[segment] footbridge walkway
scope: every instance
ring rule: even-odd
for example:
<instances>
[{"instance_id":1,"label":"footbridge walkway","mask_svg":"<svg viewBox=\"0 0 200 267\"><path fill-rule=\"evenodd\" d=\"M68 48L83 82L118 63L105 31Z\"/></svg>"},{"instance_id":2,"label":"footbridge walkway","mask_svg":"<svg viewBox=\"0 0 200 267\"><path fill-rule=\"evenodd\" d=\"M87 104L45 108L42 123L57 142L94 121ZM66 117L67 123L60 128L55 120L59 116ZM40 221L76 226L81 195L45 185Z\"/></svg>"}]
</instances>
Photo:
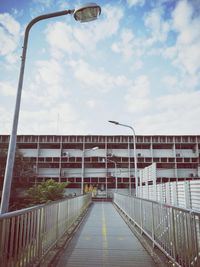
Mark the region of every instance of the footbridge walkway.
<instances>
[{"instance_id":1,"label":"footbridge walkway","mask_svg":"<svg viewBox=\"0 0 200 267\"><path fill-rule=\"evenodd\" d=\"M91 267L95 266L112 267L122 267L171 266L196 267L200 266L200 213L156 202L114 193L113 202L92 202L91 195L85 195L45 205L38 206L18 211L0 215L0 266L5 267L18 267L39 266L44 267L48 266L57 267Z\"/></svg>"}]
</instances>

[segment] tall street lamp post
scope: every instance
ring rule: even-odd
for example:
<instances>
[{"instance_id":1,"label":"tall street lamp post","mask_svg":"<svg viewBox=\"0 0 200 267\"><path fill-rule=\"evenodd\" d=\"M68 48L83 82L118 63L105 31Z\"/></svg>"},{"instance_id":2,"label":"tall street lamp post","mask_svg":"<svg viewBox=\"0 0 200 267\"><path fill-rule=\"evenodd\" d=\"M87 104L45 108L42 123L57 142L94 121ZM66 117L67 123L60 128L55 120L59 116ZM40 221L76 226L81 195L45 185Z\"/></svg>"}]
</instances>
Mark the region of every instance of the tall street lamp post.
<instances>
[{"instance_id":1,"label":"tall street lamp post","mask_svg":"<svg viewBox=\"0 0 200 267\"><path fill-rule=\"evenodd\" d=\"M138 182L137 167L137 162L136 147L136 140L135 131L133 127L129 125L118 123L120 122L114 121L109 120L108 122L112 123L116 125L123 126L131 129L133 133L133 137L134 151L134 163L135 173L135 177L136 193L136 197L138 194ZM131 187L131 178L130 176L129 189L129 194L131 195L132 188Z\"/></svg>"},{"instance_id":2,"label":"tall street lamp post","mask_svg":"<svg viewBox=\"0 0 200 267\"><path fill-rule=\"evenodd\" d=\"M26 56L28 42L29 32L33 25L42 20L65 15L73 15L75 20L82 22L86 22L94 20L99 16L101 12L101 8L97 4L91 3L93 4L85 4L79 8L75 10L67 10L46 14L37 17L30 21L26 28L24 36L23 46L22 48L21 65L17 92L13 122L11 136L10 136L8 152L6 165L5 172L1 204L1 209L0 213L6 213L8 210L10 196L10 192L12 180L12 176L14 163L16 146L16 142L18 122L22 90L24 73Z\"/></svg>"},{"instance_id":3,"label":"tall street lamp post","mask_svg":"<svg viewBox=\"0 0 200 267\"><path fill-rule=\"evenodd\" d=\"M84 171L85 159L84 161L85 157L85 152L89 151L93 151L99 149L99 147L94 147L90 149L83 149L82 152L82 161L81 176L81 194L85 193L84 192Z\"/></svg>"}]
</instances>

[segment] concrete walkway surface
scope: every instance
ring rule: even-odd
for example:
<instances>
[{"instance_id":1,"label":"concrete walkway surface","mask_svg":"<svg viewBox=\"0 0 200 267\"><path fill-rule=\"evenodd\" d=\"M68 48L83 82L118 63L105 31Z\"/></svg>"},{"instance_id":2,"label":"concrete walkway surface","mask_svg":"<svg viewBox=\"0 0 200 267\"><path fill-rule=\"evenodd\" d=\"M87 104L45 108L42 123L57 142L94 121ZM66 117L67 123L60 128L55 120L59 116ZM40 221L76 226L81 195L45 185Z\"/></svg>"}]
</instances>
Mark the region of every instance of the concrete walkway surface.
<instances>
[{"instance_id":1,"label":"concrete walkway surface","mask_svg":"<svg viewBox=\"0 0 200 267\"><path fill-rule=\"evenodd\" d=\"M75 234L58 262L57 267L130 267L150 267L157 266L150 255L148 253L143 247L116 210L112 203L106 202L98 202L93 204L83 223Z\"/></svg>"}]
</instances>

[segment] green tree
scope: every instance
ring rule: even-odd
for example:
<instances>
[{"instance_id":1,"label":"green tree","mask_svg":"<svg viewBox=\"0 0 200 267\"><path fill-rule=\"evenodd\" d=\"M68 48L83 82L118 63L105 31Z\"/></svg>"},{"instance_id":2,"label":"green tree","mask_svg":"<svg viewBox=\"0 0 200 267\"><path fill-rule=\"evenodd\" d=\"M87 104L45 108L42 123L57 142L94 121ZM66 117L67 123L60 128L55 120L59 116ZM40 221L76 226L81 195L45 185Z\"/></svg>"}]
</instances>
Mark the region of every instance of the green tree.
<instances>
[{"instance_id":1,"label":"green tree","mask_svg":"<svg viewBox=\"0 0 200 267\"><path fill-rule=\"evenodd\" d=\"M34 204L39 204L48 202L53 201L64 198L64 192L65 188L68 184L68 182L57 182L52 179L50 179L48 180L43 182L38 185L35 185L27 190L28 197L31 203Z\"/></svg>"},{"instance_id":2,"label":"green tree","mask_svg":"<svg viewBox=\"0 0 200 267\"><path fill-rule=\"evenodd\" d=\"M16 188L26 187L28 186L30 182L30 178L31 178L35 177L34 166L33 168L34 163L30 161L30 158L27 158L23 156L22 152L20 152L18 148L16 148L15 159L13 171L13 174L12 187ZM7 148L3 147L4 148L0 148L0 172L1 182L2 180L1 186L2 186L4 174L5 174L5 170L7 157Z\"/></svg>"},{"instance_id":3,"label":"green tree","mask_svg":"<svg viewBox=\"0 0 200 267\"><path fill-rule=\"evenodd\" d=\"M29 158L24 157L22 153L17 149L16 149L14 166L13 171L13 175L9 204L9 211L11 210L15 210L27 207L28 203L26 199L24 199L24 195L23 193L27 187L30 187L31 183L31 178L35 177L34 166L34 162L31 162ZM0 190L2 190L5 171L7 156L7 147L3 146L5 147L0 147Z\"/></svg>"}]
</instances>

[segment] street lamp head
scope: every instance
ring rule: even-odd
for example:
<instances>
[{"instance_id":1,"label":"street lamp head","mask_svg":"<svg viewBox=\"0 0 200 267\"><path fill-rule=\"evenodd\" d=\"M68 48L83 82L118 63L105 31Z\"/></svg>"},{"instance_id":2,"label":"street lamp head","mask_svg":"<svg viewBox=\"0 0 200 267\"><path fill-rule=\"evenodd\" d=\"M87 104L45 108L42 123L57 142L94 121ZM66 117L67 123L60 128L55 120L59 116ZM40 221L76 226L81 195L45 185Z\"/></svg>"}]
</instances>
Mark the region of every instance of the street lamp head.
<instances>
[{"instance_id":1,"label":"street lamp head","mask_svg":"<svg viewBox=\"0 0 200 267\"><path fill-rule=\"evenodd\" d=\"M99 149L99 147L94 147L90 150L95 150Z\"/></svg>"},{"instance_id":2,"label":"street lamp head","mask_svg":"<svg viewBox=\"0 0 200 267\"><path fill-rule=\"evenodd\" d=\"M84 152L83 153L87 151L93 151L99 149L99 147L93 147L91 148L80 150Z\"/></svg>"},{"instance_id":3,"label":"street lamp head","mask_svg":"<svg viewBox=\"0 0 200 267\"><path fill-rule=\"evenodd\" d=\"M80 7L74 11L74 16L75 20L82 22L87 22L91 21L96 20L101 13L101 7L94 3L87 3L89 4L84 4Z\"/></svg>"},{"instance_id":4,"label":"street lamp head","mask_svg":"<svg viewBox=\"0 0 200 267\"><path fill-rule=\"evenodd\" d=\"M119 122L110 120L108 122L118 125L119 125Z\"/></svg>"}]
</instances>

